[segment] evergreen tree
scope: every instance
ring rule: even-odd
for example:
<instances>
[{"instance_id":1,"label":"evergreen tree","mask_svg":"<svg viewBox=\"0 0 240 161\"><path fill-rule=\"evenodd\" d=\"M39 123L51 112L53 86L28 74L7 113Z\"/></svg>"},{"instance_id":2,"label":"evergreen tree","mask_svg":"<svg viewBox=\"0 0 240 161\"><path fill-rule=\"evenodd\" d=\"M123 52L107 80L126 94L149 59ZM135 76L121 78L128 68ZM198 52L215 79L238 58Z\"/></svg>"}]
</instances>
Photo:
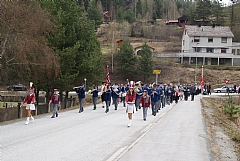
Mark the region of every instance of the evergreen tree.
<instances>
[{"instance_id":1,"label":"evergreen tree","mask_svg":"<svg viewBox=\"0 0 240 161\"><path fill-rule=\"evenodd\" d=\"M211 1L209 0L199 0L197 1L196 14L196 18L199 19L203 19L203 21L209 20L209 18L211 15Z\"/></svg>"},{"instance_id":2,"label":"evergreen tree","mask_svg":"<svg viewBox=\"0 0 240 161\"><path fill-rule=\"evenodd\" d=\"M225 14L224 9L221 5L221 4L215 1L214 0L212 7L212 16L215 20L214 21L215 24L219 26L224 26L225 22L226 13Z\"/></svg>"},{"instance_id":3,"label":"evergreen tree","mask_svg":"<svg viewBox=\"0 0 240 161\"><path fill-rule=\"evenodd\" d=\"M162 0L153 0L155 1L155 5L156 9L155 7L156 13L158 18L161 18L162 16L161 10L162 4Z\"/></svg>"},{"instance_id":4,"label":"evergreen tree","mask_svg":"<svg viewBox=\"0 0 240 161\"><path fill-rule=\"evenodd\" d=\"M116 20L118 22L122 22L124 19L124 11L122 7L120 7L117 13Z\"/></svg>"},{"instance_id":5,"label":"evergreen tree","mask_svg":"<svg viewBox=\"0 0 240 161\"><path fill-rule=\"evenodd\" d=\"M132 10L128 10L124 17L124 19L130 23L136 22L135 21L135 19L134 14Z\"/></svg>"},{"instance_id":6,"label":"evergreen tree","mask_svg":"<svg viewBox=\"0 0 240 161\"><path fill-rule=\"evenodd\" d=\"M98 28L100 24L102 24L100 12L98 11L97 6L95 2L92 2L90 7L88 8L87 15L88 19L93 20L95 24L95 29L96 29Z\"/></svg>"},{"instance_id":7,"label":"evergreen tree","mask_svg":"<svg viewBox=\"0 0 240 161\"><path fill-rule=\"evenodd\" d=\"M136 3L136 15L140 15L142 18L143 14L142 9L142 4L141 0L138 0Z\"/></svg>"},{"instance_id":8,"label":"evergreen tree","mask_svg":"<svg viewBox=\"0 0 240 161\"><path fill-rule=\"evenodd\" d=\"M156 21L157 17L156 11L153 11L152 16L153 21Z\"/></svg>"},{"instance_id":9,"label":"evergreen tree","mask_svg":"<svg viewBox=\"0 0 240 161\"><path fill-rule=\"evenodd\" d=\"M147 81L145 80L150 77L152 75L153 67L152 53L149 47L145 42L142 46L142 50L140 51L140 55L139 59L138 68L139 75L141 75L143 79L143 81Z\"/></svg>"},{"instance_id":10,"label":"evergreen tree","mask_svg":"<svg viewBox=\"0 0 240 161\"><path fill-rule=\"evenodd\" d=\"M135 37L136 36L135 33L134 29L134 25L132 25L131 29L131 33L130 37Z\"/></svg>"},{"instance_id":11,"label":"evergreen tree","mask_svg":"<svg viewBox=\"0 0 240 161\"><path fill-rule=\"evenodd\" d=\"M94 30L94 25L91 21L87 19L82 9L74 1L70 0L64 0L52 1L44 0L46 1L41 1L42 7L48 10L52 15L55 19L56 31L51 35L49 35L48 40L51 45L59 55L61 60L61 76L54 83L62 90L67 90L71 89L74 85L78 85L86 77L90 85L94 83L99 80L100 76L104 73L102 66L102 56L99 43L96 37Z\"/></svg>"},{"instance_id":12,"label":"evergreen tree","mask_svg":"<svg viewBox=\"0 0 240 161\"><path fill-rule=\"evenodd\" d=\"M117 70L122 73L123 73L126 78L132 75L135 70L135 64L137 59L135 55L134 54L133 47L131 45L129 40L124 40L120 47L120 49L117 56L117 63L118 65Z\"/></svg>"}]
</instances>

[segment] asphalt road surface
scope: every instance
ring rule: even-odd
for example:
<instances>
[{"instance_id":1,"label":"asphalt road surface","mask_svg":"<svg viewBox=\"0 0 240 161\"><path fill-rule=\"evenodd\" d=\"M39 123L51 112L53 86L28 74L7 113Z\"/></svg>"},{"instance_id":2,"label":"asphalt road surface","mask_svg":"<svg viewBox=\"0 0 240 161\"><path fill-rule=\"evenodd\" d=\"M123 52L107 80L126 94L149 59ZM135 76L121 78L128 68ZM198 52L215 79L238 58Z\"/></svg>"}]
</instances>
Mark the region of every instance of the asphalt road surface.
<instances>
[{"instance_id":1,"label":"asphalt road surface","mask_svg":"<svg viewBox=\"0 0 240 161\"><path fill-rule=\"evenodd\" d=\"M71 110L66 112L60 112L58 118L51 119L51 114L35 117L35 122L28 125L24 125L26 119L2 124L0 133L1 139L1 161L66 161L147 161L208 161L212 160L208 141L201 112L201 107L200 100L202 96L198 95L194 101L181 101L177 104L174 103L165 107L155 116L151 116L151 110L148 111L147 121L143 121L142 116L142 110L135 112L133 116L132 127L127 127L128 122L127 115L124 108L120 102L118 110L115 110L112 104L109 113L104 113L105 109L99 104L94 112L93 106L86 107L83 113L78 113L78 109Z\"/></svg>"}]
</instances>

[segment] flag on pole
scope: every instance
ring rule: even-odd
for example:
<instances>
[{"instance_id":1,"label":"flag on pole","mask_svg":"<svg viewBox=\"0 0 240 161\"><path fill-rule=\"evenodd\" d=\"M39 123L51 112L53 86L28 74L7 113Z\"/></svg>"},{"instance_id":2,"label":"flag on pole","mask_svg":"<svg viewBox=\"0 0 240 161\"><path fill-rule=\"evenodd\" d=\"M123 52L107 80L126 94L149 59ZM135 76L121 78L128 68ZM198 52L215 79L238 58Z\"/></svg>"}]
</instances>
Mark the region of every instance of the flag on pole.
<instances>
[{"instance_id":1,"label":"flag on pole","mask_svg":"<svg viewBox=\"0 0 240 161\"><path fill-rule=\"evenodd\" d=\"M231 81L230 80L226 80L225 78L224 82L227 84Z\"/></svg>"},{"instance_id":2,"label":"flag on pole","mask_svg":"<svg viewBox=\"0 0 240 161\"><path fill-rule=\"evenodd\" d=\"M110 82L111 84L109 71L109 66L107 64L106 69L106 84L107 86Z\"/></svg>"},{"instance_id":3,"label":"flag on pole","mask_svg":"<svg viewBox=\"0 0 240 161\"><path fill-rule=\"evenodd\" d=\"M201 90L203 90L204 86L204 78L205 77L201 76Z\"/></svg>"}]
</instances>

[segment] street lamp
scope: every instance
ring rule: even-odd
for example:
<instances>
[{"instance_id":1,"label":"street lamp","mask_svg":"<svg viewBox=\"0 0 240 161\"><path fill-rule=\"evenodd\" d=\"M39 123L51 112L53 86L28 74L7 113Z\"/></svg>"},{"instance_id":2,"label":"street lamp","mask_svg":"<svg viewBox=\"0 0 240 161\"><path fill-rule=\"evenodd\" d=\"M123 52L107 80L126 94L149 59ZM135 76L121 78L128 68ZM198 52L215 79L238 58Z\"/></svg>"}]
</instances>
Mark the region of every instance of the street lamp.
<instances>
[{"instance_id":1,"label":"street lamp","mask_svg":"<svg viewBox=\"0 0 240 161\"><path fill-rule=\"evenodd\" d=\"M195 69L195 81L194 79L196 85L196 76L197 64L197 51L198 51L197 47L199 43L197 43L196 46L196 52L195 50L196 54L196 61L195 66L196 64Z\"/></svg>"},{"instance_id":2,"label":"street lamp","mask_svg":"<svg viewBox=\"0 0 240 161\"><path fill-rule=\"evenodd\" d=\"M85 78L84 77L85 85L85 89L86 87L86 83L87 79Z\"/></svg>"}]
</instances>

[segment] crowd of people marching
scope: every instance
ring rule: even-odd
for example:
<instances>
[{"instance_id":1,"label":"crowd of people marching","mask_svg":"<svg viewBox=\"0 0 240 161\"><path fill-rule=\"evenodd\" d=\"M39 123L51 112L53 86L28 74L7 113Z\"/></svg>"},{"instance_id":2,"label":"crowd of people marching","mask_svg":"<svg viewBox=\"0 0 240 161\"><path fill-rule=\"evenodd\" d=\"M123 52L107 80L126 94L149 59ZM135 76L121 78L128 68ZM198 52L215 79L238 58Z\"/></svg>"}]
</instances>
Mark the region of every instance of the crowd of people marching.
<instances>
[{"instance_id":1,"label":"crowd of people marching","mask_svg":"<svg viewBox=\"0 0 240 161\"><path fill-rule=\"evenodd\" d=\"M105 113L108 113L111 105L111 103L117 111L119 103L122 103L125 108L126 106L126 111L129 120L128 127L132 126L131 125L132 119L132 114L142 108L143 114L143 120L146 121L147 117L148 108L151 108L152 115L154 116L163 108L167 105L169 105L174 102L176 103L180 100L188 101L189 99L194 102L194 96L200 93L208 95L211 94L211 85L206 83L203 87L203 91L201 91L201 85L193 84L175 84L171 83L167 84L162 82L156 83L146 83L130 81L127 80L124 84L114 84L103 82L101 86L95 85L92 90L87 92L92 95L93 106L93 110L96 110L97 106L97 102L100 93L102 105L102 107L105 108ZM30 121L34 122L34 119L31 113L32 110L35 110L34 99L35 101L34 88L29 88L29 93L23 101L22 104L27 103L26 108L28 112L27 119L25 125L29 124ZM50 98L49 105L52 103L53 105L53 113L51 118L59 117L57 111L60 104L60 96L57 89L54 89L53 93ZM83 106L85 101L86 89L83 82L79 86L74 88L78 96L80 106L79 113L82 113L84 110ZM240 93L240 88L235 86L236 92Z\"/></svg>"},{"instance_id":2,"label":"crowd of people marching","mask_svg":"<svg viewBox=\"0 0 240 161\"><path fill-rule=\"evenodd\" d=\"M139 111L142 107L143 115L143 120L146 121L148 108L151 108L152 114L154 116L163 108L167 105L169 105L174 102L177 104L179 100L183 100L188 101L189 97L191 101L194 101L194 95L201 93L200 86L193 84L182 84L184 85L168 83L170 84L161 83L163 82L157 83L147 84L147 83L128 81L128 80L123 84L118 84L116 83L112 85L111 83L102 82L101 88L96 85L87 93L92 94L93 106L93 110L96 110L96 105L98 98L98 94L101 94L102 107L105 108L105 113L108 113L111 105L111 103L116 111L120 102L126 108L126 112L129 120L128 127L131 127L132 115L135 111ZM83 112L83 108L86 91L85 87L83 82L80 86L75 88L78 95L80 106L79 113Z\"/></svg>"}]
</instances>

